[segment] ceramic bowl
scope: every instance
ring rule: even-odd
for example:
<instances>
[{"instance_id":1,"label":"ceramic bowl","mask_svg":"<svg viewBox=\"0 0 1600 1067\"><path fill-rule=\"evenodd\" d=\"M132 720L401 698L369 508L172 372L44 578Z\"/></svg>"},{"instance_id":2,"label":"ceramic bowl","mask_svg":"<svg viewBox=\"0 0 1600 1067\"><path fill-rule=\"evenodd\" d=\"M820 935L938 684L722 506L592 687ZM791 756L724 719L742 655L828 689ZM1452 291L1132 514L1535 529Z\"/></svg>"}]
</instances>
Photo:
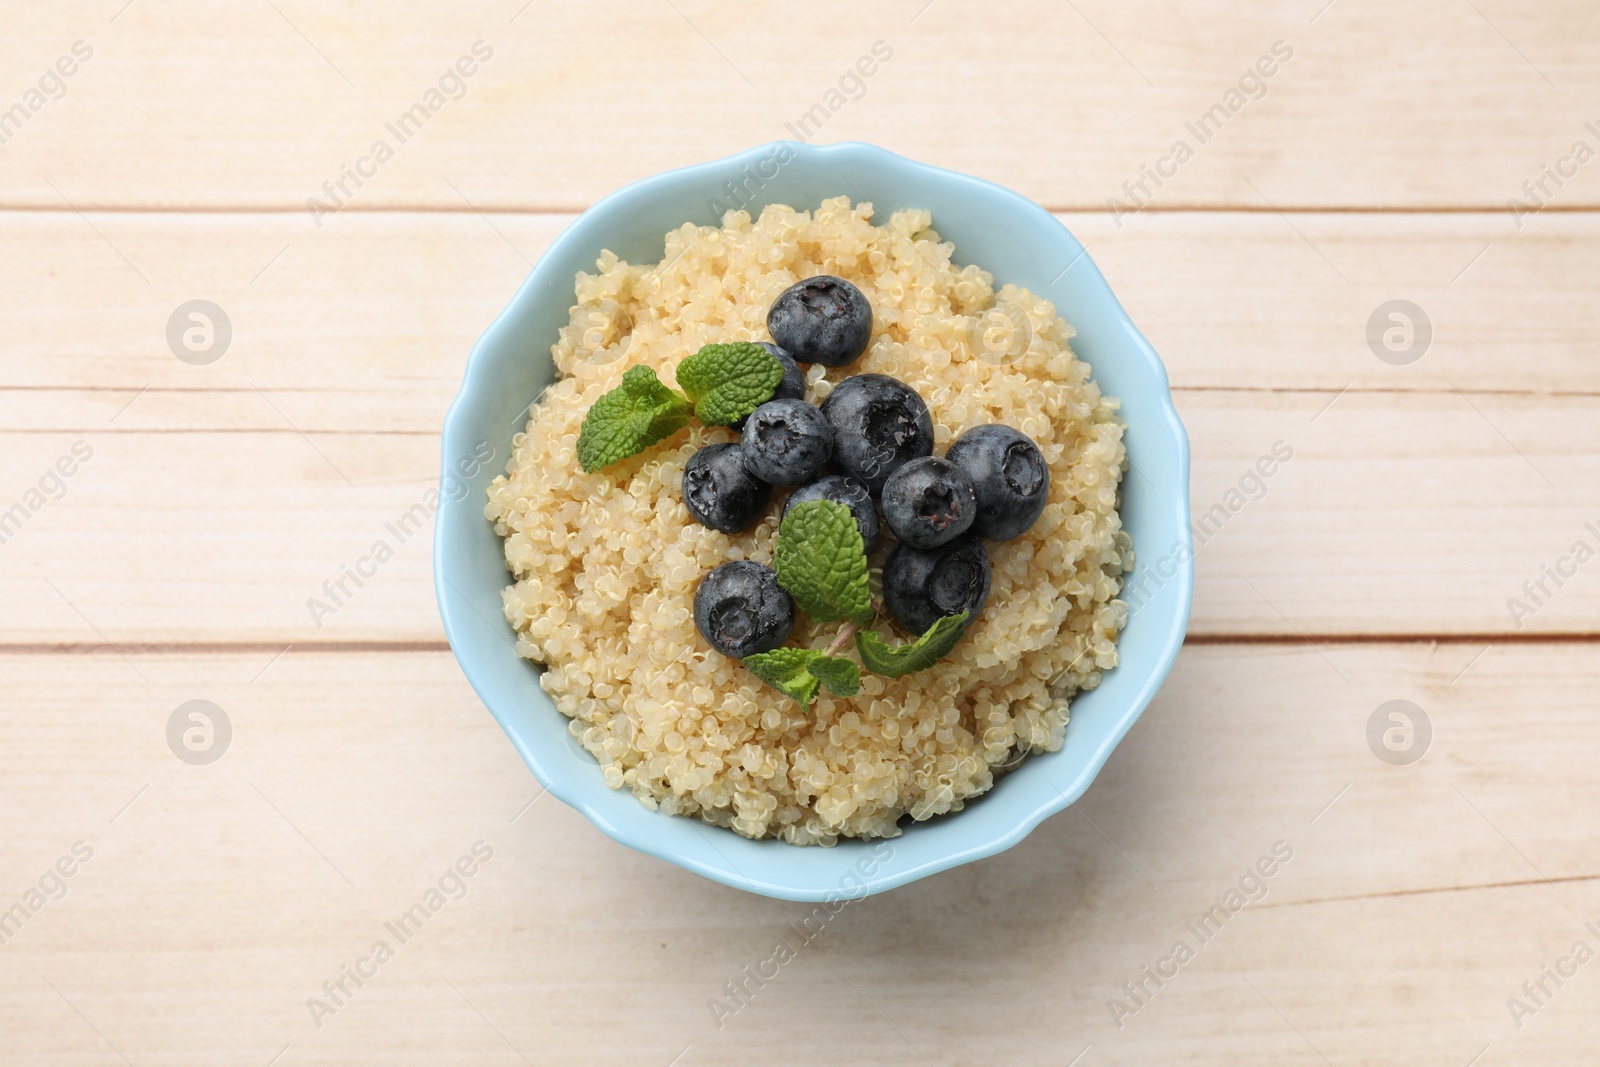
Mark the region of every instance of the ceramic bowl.
<instances>
[{"instance_id":1,"label":"ceramic bowl","mask_svg":"<svg viewBox=\"0 0 1600 1067\"><path fill-rule=\"evenodd\" d=\"M778 141L726 159L672 171L631 184L587 209L553 242L507 307L476 343L443 428L443 480L435 537L435 582L444 628L465 675L540 782L615 840L720 882L767 896L806 901L844 900L878 892L1005 850L1081 796L1162 683L1184 640L1193 587L1188 507L1189 450L1160 359L1129 319L1081 244L1043 208L993 183L918 163L868 144L809 145ZM829 849L750 840L697 820L650 811L626 791L606 788L597 764L567 733L567 722L539 687L537 667L516 655L512 631L501 612L501 590L510 582L499 539L484 516L485 487L504 468L513 435L522 429L528 406L554 376L550 350L574 303L574 274L593 270L603 248L637 264L661 260L664 234L688 221L717 226L723 210L783 203L805 210L839 194L872 202L879 222L903 206L929 208L938 234L955 244L957 264L978 263L993 274L996 287L1013 282L1049 299L1078 332L1072 344L1104 391L1121 399L1131 469L1124 479L1121 515L1137 549L1128 623L1119 640L1119 666L1106 673L1099 688L1075 697L1062 751L1032 755L961 812L906 826L901 837L879 842L846 841Z\"/></svg>"}]
</instances>

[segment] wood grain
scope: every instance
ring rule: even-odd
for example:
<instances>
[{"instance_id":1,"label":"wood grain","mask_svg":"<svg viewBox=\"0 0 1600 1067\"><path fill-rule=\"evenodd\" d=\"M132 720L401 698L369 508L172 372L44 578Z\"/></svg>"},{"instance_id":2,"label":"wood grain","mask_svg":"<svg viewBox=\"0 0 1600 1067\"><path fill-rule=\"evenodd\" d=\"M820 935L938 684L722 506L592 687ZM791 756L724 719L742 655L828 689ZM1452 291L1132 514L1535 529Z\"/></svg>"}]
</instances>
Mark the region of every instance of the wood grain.
<instances>
[{"instance_id":1,"label":"wood grain","mask_svg":"<svg viewBox=\"0 0 1600 1067\"><path fill-rule=\"evenodd\" d=\"M1060 1064L1092 1044L1087 1063L1151 1063L1312 1063L1306 1039L1335 1063L1463 1062L1491 1042L1501 1063L1581 1064L1597 995L1586 971L1518 1031L1503 1002L1567 949L1600 908L1593 810L1600 782L1583 738L1600 662L1593 647L1497 647L1469 668L1464 648L1352 646L1334 652L1348 683L1307 649L1188 649L1167 685L1076 810L1054 816L1011 852L848 907L743 1009L716 1027L707 1004L811 910L726 889L614 844L535 784L445 654L136 656L142 680L114 655L11 660L0 790L7 811L31 811L0 843L8 893L20 890L80 839L95 854L2 950L0 1014L12 1063L119 1062L74 1007L133 1063L262 1062L290 1046L281 1063L512 1063L583 1061L687 1062L920 1062L908 1039L934 1062ZM477 840L495 850L466 889L319 1029L305 1002L353 962ZM229 752L210 767L183 766L167 751L163 731L172 707L199 697L224 707L236 732ZM1390 767L1367 750L1366 721L1381 702L1412 699L1431 717L1434 739L1420 763ZM1204 945L1184 925L1223 897L1277 841L1292 850L1251 903ZM1182 938L1196 957L1117 1028L1106 1002ZM966 976L952 997L951 966Z\"/></svg>"},{"instance_id":2,"label":"wood grain","mask_svg":"<svg viewBox=\"0 0 1600 1067\"><path fill-rule=\"evenodd\" d=\"M9 428L89 429L110 421L141 388L151 391L116 419L119 427L279 429L284 423L254 392L278 396L302 429L434 432L458 385L467 352L571 215L352 215L311 236L277 215L0 213L15 253L0 261L0 290L11 326L0 339L0 412ZM1119 230L1099 215L1061 215L1164 360L1175 389L1319 390L1323 403L1341 390L1600 395L1600 312L1588 297L1600 283L1600 265L1590 251L1600 236L1600 215L1550 215L1531 220L1521 232L1496 215L1274 215L1193 213L1137 216ZM197 297L219 303L232 321L233 344L219 362L196 368L173 358L164 332L175 307ZM1400 367L1377 360L1367 342L1368 321L1380 305L1399 297L1422 306L1433 340L1418 361Z\"/></svg>"},{"instance_id":3,"label":"wood grain","mask_svg":"<svg viewBox=\"0 0 1600 1067\"><path fill-rule=\"evenodd\" d=\"M1579 139L1600 148L1600 8L1570 3L1297 1L1261 5L821 0L801 16L725 1L470 4L74 0L5 6L0 52L0 587L0 910L18 900L80 842L93 854L19 931L0 926L0 1065L77 1064L904 1063L1589 1066L1600 994L1591 964L1536 999L1523 989L1600 929L1593 693L1600 681L1594 562L1557 584L1544 575L1600 526L1596 162L1550 179ZM576 211L630 180L783 137L878 40L893 52L808 138L858 140L999 181L1060 212L1166 362L1195 453L1189 496L1202 533L1191 639L1165 686L1084 798L1007 853L850 906L719 1028L710 1008L810 910L739 893L620 847L540 790L455 667L432 608L429 531L390 531L436 480L438 428L472 343ZM495 852L446 908L318 1027L307 1005L478 841ZM169 716L193 698L223 706L235 733L220 762L190 767L168 750ZM232 320L231 348L208 367L179 362L165 338L174 307L216 301ZM1367 342L1374 310L1396 298L1420 305L1434 336L1417 362L1383 363ZM1367 740L1376 708L1398 698L1424 709L1433 737L1420 762L1385 764ZM304 601L382 537L396 556L320 629ZM1280 842L1293 851L1251 903L1202 944L1189 926ZM388 128L481 39L494 53L404 143ZM1294 54L1202 144L1195 123L1279 40ZM317 224L307 207L381 138L397 150ZM1196 954L1159 987L1143 976L1182 938ZM57 87L39 79L80 41L93 54ZM1195 152L1158 186L1145 176L1182 137ZM1248 472L1279 441L1294 457L1258 484Z\"/></svg>"},{"instance_id":4,"label":"wood grain","mask_svg":"<svg viewBox=\"0 0 1600 1067\"><path fill-rule=\"evenodd\" d=\"M1484 208L1495 210L1556 162L1600 115L1600 15L1585 5L1432 0L1400 6L1306 0L1254 6L1213 1L1160 10L1096 0L1071 5L1015 0L977 9L947 0L900 0L867 6L827 0L796 21L727 0L566 5L504 0L449 9L420 3L389 4L380 19L354 2L217 5L202 3L78 3L16 6L2 47L8 105L78 39L95 49L62 96L33 114L0 154L5 206L240 208L286 210L310 227L305 203L385 138L396 153L351 195L357 210L398 206L573 209L646 174L724 156L784 136L815 105L837 103L820 129L794 127L818 141L867 140L931 163L992 177L1049 206L1100 211L1185 139L1195 154L1153 195L1156 205L1222 207ZM403 144L387 129L481 39L494 55ZM826 97L878 40L893 56L846 96ZM1550 194L1560 207L1600 203L1594 174L1586 172ZM1280 41L1293 57L1229 102L1227 95ZM1203 140L1185 125L1231 102L1226 124Z\"/></svg>"},{"instance_id":5,"label":"wood grain","mask_svg":"<svg viewBox=\"0 0 1600 1067\"><path fill-rule=\"evenodd\" d=\"M80 439L96 457L3 548L0 582L21 610L0 623L4 643L157 642L438 641L427 532L393 546L397 557L336 617L314 627L306 603L422 500L437 474L436 430L458 383L466 350L565 219L543 216L361 216L311 242L279 244L281 222L256 216L100 215L104 238L75 216L11 214L25 254L0 266L0 288L17 296L0 394L8 435L0 466L11 505ZM1145 218L1120 233L1085 216L1070 217L1169 364L1194 448L1193 511L1203 521L1193 633L1261 636L1415 634L1595 633L1590 574L1530 597L1523 589L1600 522L1589 472L1599 451L1600 376L1594 372L1595 305L1578 295L1596 283L1592 216L1545 219L1550 233L1496 243L1454 287L1445 276L1495 232L1495 221L1476 217L1302 217L1293 227L1275 217L1202 214ZM1395 367L1375 358L1364 338L1370 308L1400 292L1434 308L1435 342L1419 362ZM163 333L173 306L200 293L230 309L235 341L220 362L197 368L173 358ZM1281 440L1296 457L1269 481L1255 482L1250 468ZM1366 298L1355 297L1297 230L1365 283ZM153 276L141 282L107 240ZM1516 279L1511 299L1485 298ZM1513 615L1512 597L1536 612ZM1139 546L1159 559L1171 546Z\"/></svg>"},{"instance_id":6,"label":"wood grain","mask_svg":"<svg viewBox=\"0 0 1600 1067\"><path fill-rule=\"evenodd\" d=\"M1200 538L1192 633L1300 637L1594 633L1595 573L1583 566L1559 587L1546 581L1538 604L1521 588L1583 541L1600 543L1586 523L1600 524L1590 473L1600 455L1600 398L1465 397L1452 394L1346 394L1333 403L1316 394L1207 391L1182 394L1179 405L1196 453L1190 496ZM0 475L18 499L80 441L94 456L2 546L0 585L14 610L0 620L0 643L19 643L437 641L441 635L431 589L431 519L424 505L439 471L436 440L422 433L300 432L285 423L272 430L162 432L132 428L0 435ZM394 554L333 616L315 619L307 603L382 540ZM223 397L263 421L277 416L262 396L246 392ZM1281 444L1294 455L1264 479L1255 465ZM1137 546L1152 565L1174 546ZM144 419L161 419L165 397L151 397ZM1535 611L1518 618L1506 605L1514 596Z\"/></svg>"}]
</instances>

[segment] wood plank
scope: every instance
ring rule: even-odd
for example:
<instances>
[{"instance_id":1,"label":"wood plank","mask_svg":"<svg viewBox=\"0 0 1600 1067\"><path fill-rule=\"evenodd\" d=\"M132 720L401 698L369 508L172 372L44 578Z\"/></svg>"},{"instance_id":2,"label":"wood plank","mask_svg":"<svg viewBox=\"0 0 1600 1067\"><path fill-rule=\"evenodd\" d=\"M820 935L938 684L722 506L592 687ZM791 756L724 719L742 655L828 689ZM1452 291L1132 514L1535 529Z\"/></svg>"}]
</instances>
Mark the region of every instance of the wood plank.
<instances>
[{"instance_id":1,"label":"wood plank","mask_svg":"<svg viewBox=\"0 0 1600 1067\"><path fill-rule=\"evenodd\" d=\"M1600 435L1588 429L1598 415L1594 398L1467 397L1452 394L1344 395L1329 406L1322 396L1230 393L1185 394L1179 404L1196 453L1190 503L1197 531L1196 606L1190 633L1423 634L1593 633L1597 588L1584 569L1560 586L1546 581L1536 600L1523 590L1524 581L1541 582L1541 565L1555 566L1580 539L1600 549L1600 537L1584 524L1600 525L1591 476ZM1252 478L1252 467L1279 440L1295 451L1270 479ZM1533 613L1513 613L1507 602L1521 599Z\"/></svg>"},{"instance_id":2,"label":"wood plank","mask_svg":"<svg viewBox=\"0 0 1600 1067\"><path fill-rule=\"evenodd\" d=\"M0 213L14 253L0 260L0 290L9 326L0 336L0 425L22 429L86 429L108 424L148 428L281 429L285 420L255 393L267 392L302 429L434 432L459 382L466 353L571 216L364 215L307 239L278 216L97 214L89 222L71 214ZM1286 221L1273 215L1141 215L1119 230L1099 215L1063 215L1164 360L1175 388L1324 389L1323 402L1340 390L1600 392L1600 314L1590 296L1600 285L1600 263L1589 251L1600 237L1600 215L1550 215L1533 220L1519 233L1495 215L1379 216L1323 214ZM180 362L169 349L165 329L175 309L193 298L213 301L229 316L234 339L224 357L206 367ZM1368 321L1379 306L1398 297L1417 302L1429 318L1433 342L1416 362L1398 367L1378 359L1366 343ZM81 391L52 397L39 388ZM119 416L136 392L151 390Z\"/></svg>"},{"instance_id":3,"label":"wood plank","mask_svg":"<svg viewBox=\"0 0 1600 1067\"><path fill-rule=\"evenodd\" d=\"M284 412L307 430L369 429L436 433L473 341L499 313L542 251L571 217L523 216L484 221L474 216L361 216L349 226L309 238L292 233L282 217L243 215L98 215L91 224L74 215L11 214L0 221L18 253L0 264L0 287L11 326L0 346L0 380L23 391L3 389L4 425L22 428L125 426L155 428L285 428L285 420L256 390L275 396ZM219 360L202 367L182 362L169 346L167 329L176 308L198 298L219 305L231 326L231 341ZM84 389L87 404L72 422L39 387ZM151 390L119 416L136 394Z\"/></svg>"},{"instance_id":4,"label":"wood plank","mask_svg":"<svg viewBox=\"0 0 1600 1067\"><path fill-rule=\"evenodd\" d=\"M1190 497L1200 536L1192 634L1269 636L1595 634L1596 576L1589 565L1532 601L1523 588L1582 541L1600 542L1584 523L1600 524L1588 475L1600 454L1600 398L1463 397L1452 394L1347 394L1331 404L1314 393L1191 392L1180 403L1196 453ZM402 517L424 502L439 469L436 440L421 434L295 432L286 426L274 432L108 430L79 433L0 434L0 472L11 506L79 442L94 454L66 483L65 495L38 508L0 551L0 585L12 610L0 620L0 643L190 642L437 641L441 636L431 591L431 525L401 539ZM306 603L381 540L395 553L332 618L314 619ZM1275 447L1294 453L1266 479L1254 472ZM1156 563L1172 546L1140 545L1146 562ZM1514 596L1534 611L1516 618L1507 604Z\"/></svg>"},{"instance_id":5,"label":"wood plank","mask_svg":"<svg viewBox=\"0 0 1600 1067\"><path fill-rule=\"evenodd\" d=\"M351 4L99 4L80 0L13 11L1 49L7 107L79 39L95 50L57 99L30 115L0 155L5 205L268 207L293 211L297 234L316 232L303 204L384 138L396 151L352 196L359 207L427 206L580 207L623 184L665 169L716 158L780 137L816 104L838 104L811 139L876 140L913 157L998 180L1050 206L1097 210L1185 139L1195 153L1155 195L1157 205L1433 207L1497 209L1584 137L1600 81L1600 14L1588 6L1433 1L1390 7L1308 0L1268 5L1013 1L985 10L985 22L1016 32L975 33L971 11L956 3L903 0L869 7L825 0L804 20L782 19L730 0L530 6L519 0L448 9L416 4L388 5L380 13ZM386 129L481 39L494 53L406 143ZM852 100L826 97L877 40L894 51ZM1294 56L1246 97L1226 97L1279 40ZM1561 206L1600 204L1600 187L1587 171L1550 195ZM1213 106L1236 106L1206 140L1187 129Z\"/></svg>"},{"instance_id":6,"label":"wood plank","mask_svg":"<svg viewBox=\"0 0 1600 1067\"><path fill-rule=\"evenodd\" d=\"M935 1062L1063 1063L1092 1045L1083 1063L1465 1063L1489 1044L1493 1063L1586 1064L1600 992L1585 969L1518 1030L1504 1005L1597 921L1594 805L1600 798L1587 711L1600 671L1594 646L1494 648L1461 677L1465 648L1345 646L1330 653L1351 680L1341 681L1314 652L1280 648L1192 648L1075 812L1056 815L1010 852L850 906L718 1029L707 1006L811 909L728 890L616 845L538 789L446 654L135 656L143 681L114 655L7 657L0 804L16 813L0 846L8 902L81 840L94 854L8 944L0 971L0 1028L21 1063L135 1062L269 1062L334 1065L378 1054L388 1063L576 1062L917 1062L911 1042ZM467 887L318 1029L305 1001L387 934L384 927L480 839L495 850ZM184 766L166 749L164 726L176 705L200 697L225 708L235 731L229 752L211 766ZM1422 705L1435 730L1427 755L1408 767L1379 762L1364 737L1372 710L1395 697ZM1218 901L1280 840L1294 850L1252 902L1202 945L1184 924ZM1106 1004L1183 938L1195 956L1118 1027Z\"/></svg>"}]
</instances>

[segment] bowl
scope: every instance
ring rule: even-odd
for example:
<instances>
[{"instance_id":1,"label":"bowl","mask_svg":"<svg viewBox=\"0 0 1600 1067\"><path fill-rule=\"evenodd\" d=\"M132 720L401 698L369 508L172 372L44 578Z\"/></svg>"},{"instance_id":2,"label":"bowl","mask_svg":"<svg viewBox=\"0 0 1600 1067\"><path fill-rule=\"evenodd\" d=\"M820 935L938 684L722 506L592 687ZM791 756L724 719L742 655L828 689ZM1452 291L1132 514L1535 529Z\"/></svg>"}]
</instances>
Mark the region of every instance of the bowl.
<instances>
[{"instance_id":1,"label":"bowl","mask_svg":"<svg viewBox=\"0 0 1600 1067\"><path fill-rule=\"evenodd\" d=\"M554 241L506 308L475 344L443 429L442 481L434 547L435 583L445 633L466 677L540 782L616 841L730 886L777 898L831 903L879 892L1011 848L1044 819L1077 801L1156 692L1182 645L1192 597L1192 544L1188 522L1189 450L1160 359L1129 319L1081 244L1044 209L999 185L918 163L868 144L809 145L779 141L722 160L675 170L634 183L591 206ZM515 653L514 633L501 612L501 591L510 581L499 539L484 516L485 488L504 466L531 403L554 377L550 350L574 300L574 275L593 270L602 248L638 264L662 259L664 234L686 222L719 226L723 210L785 203L804 210L841 193L875 205L877 222L903 207L927 207L941 236L954 242L957 264L978 263L994 275L996 288L1010 281L1051 300L1078 332L1072 344L1104 391L1121 399L1131 469L1125 477L1121 515L1136 547L1136 569L1126 578L1131 614L1119 641L1119 662L1096 689L1075 697L1062 751L1032 755L962 811L906 827L901 837L875 842L848 840L830 848L751 840L694 819L647 810L629 791L606 788L596 761L570 737L565 718L539 687L537 667Z\"/></svg>"}]
</instances>

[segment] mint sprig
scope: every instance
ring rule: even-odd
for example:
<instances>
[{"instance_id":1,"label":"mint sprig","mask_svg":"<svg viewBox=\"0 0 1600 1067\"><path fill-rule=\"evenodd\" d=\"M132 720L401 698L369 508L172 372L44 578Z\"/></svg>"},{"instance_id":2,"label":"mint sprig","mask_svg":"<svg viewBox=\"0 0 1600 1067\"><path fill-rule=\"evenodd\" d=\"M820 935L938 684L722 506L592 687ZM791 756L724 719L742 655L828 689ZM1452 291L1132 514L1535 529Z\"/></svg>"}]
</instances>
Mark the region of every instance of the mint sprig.
<instances>
[{"instance_id":1,"label":"mint sprig","mask_svg":"<svg viewBox=\"0 0 1600 1067\"><path fill-rule=\"evenodd\" d=\"M761 345L751 342L736 342L725 344L709 344L680 362L675 372L676 380L694 406L695 416L705 425L731 425L743 419L772 397L783 376L783 365Z\"/></svg>"},{"instance_id":2,"label":"mint sprig","mask_svg":"<svg viewBox=\"0 0 1600 1067\"><path fill-rule=\"evenodd\" d=\"M779 585L787 591L801 608L819 622L847 618L862 627L870 623L874 615L868 583L868 569L864 543L852 512L846 505L826 499L796 504L782 520L775 550L775 568Z\"/></svg>"},{"instance_id":3,"label":"mint sprig","mask_svg":"<svg viewBox=\"0 0 1600 1067\"><path fill-rule=\"evenodd\" d=\"M684 394L663 385L652 368L640 365L628 368L620 385L600 397L585 415L576 449L581 466L590 473L640 453L668 437L688 423L691 413L706 425L730 425L742 420L772 397L785 372L782 364L763 347L751 342L706 345L679 363L675 376Z\"/></svg>"},{"instance_id":4,"label":"mint sprig","mask_svg":"<svg viewBox=\"0 0 1600 1067\"><path fill-rule=\"evenodd\" d=\"M670 436L689 422L691 408L689 400L661 382L652 368L638 364L627 370L620 385L600 397L585 415L577 445L578 460L585 471L592 472L640 453Z\"/></svg>"},{"instance_id":5,"label":"mint sprig","mask_svg":"<svg viewBox=\"0 0 1600 1067\"><path fill-rule=\"evenodd\" d=\"M828 655L825 651L789 647L750 655L743 658L744 665L765 682L794 699L809 710L821 685L837 696L848 697L859 691L859 667L852 660Z\"/></svg>"},{"instance_id":6,"label":"mint sprig","mask_svg":"<svg viewBox=\"0 0 1600 1067\"><path fill-rule=\"evenodd\" d=\"M894 646L887 644L875 631L861 630L855 636L857 649L863 664L875 673L889 677L897 677L930 667L950 652L964 635L968 612L961 613L940 618L921 636L909 644Z\"/></svg>"}]
</instances>

